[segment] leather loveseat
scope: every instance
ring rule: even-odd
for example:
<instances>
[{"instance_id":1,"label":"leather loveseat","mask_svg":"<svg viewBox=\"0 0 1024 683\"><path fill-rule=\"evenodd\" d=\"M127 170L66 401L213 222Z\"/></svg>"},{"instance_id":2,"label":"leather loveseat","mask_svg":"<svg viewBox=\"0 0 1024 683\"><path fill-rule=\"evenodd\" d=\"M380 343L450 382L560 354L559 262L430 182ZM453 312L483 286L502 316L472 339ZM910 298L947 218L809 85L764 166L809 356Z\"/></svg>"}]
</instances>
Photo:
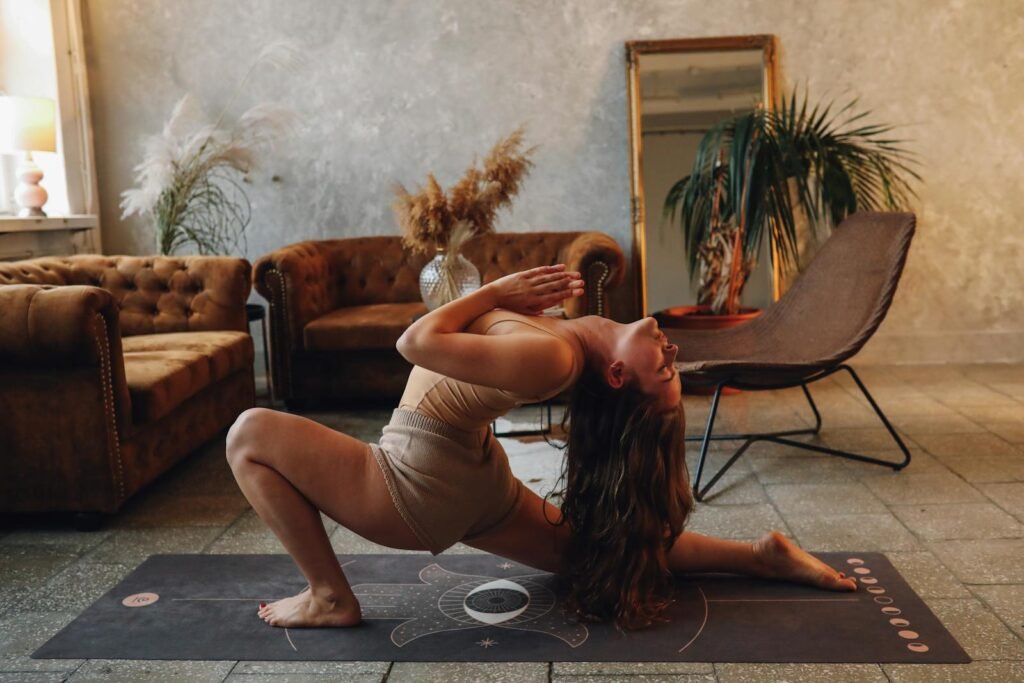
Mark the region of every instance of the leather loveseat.
<instances>
[{"instance_id":1,"label":"leather loveseat","mask_svg":"<svg viewBox=\"0 0 1024 683\"><path fill-rule=\"evenodd\" d=\"M427 313L417 284L420 271L433 254L414 254L403 248L399 236L378 236L301 242L280 249L260 258L254 266L254 288L270 303L271 365L275 394L293 409L328 402L356 403L393 401L399 398L412 367L394 349L398 338L417 316ZM600 232L489 233L471 240L461 252L479 269L485 283L512 272L561 262L582 274L586 282L585 296L565 302L568 318L591 314L608 316L607 291L623 281L626 258L615 240Z\"/></svg>"},{"instance_id":2,"label":"leather loveseat","mask_svg":"<svg viewBox=\"0 0 1024 683\"><path fill-rule=\"evenodd\" d=\"M120 256L75 256L63 258L45 258L0 264L0 462L0 512L77 511L82 527L96 524L101 514L116 511L127 498L210 438L228 427L242 410L254 406L253 347L244 306L249 293L251 266L244 259L223 257L148 258Z\"/></svg>"}]
</instances>

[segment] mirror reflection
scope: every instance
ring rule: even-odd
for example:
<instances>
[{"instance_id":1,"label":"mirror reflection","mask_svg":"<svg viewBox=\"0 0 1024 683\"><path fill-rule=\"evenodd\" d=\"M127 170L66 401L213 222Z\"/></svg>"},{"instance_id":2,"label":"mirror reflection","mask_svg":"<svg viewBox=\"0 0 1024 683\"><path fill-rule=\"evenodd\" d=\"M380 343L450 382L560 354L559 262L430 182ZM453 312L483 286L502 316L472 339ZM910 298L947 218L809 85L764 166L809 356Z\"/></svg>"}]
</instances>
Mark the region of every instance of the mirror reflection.
<instances>
[{"instance_id":1,"label":"mirror reflection","mask_svg":"<svg viewBox=\"0 0 1024 683\"><path fill-rule=\"evenodd\" d=\"M680 223L663 216L663 205L672 186L690 174L698 144L711 127L720 121L771 101L773 44L771 35L732 38L634 42L627 45L630 56L631 110L633 127L634 229L637 248L635 257L640 311L643 316L672 307L697 303L696 284L687 270L685 241ZM763 308L772 302L773 276L771 259L764 253L744 290L743 305Z\"/></svg>"}]
</instances>

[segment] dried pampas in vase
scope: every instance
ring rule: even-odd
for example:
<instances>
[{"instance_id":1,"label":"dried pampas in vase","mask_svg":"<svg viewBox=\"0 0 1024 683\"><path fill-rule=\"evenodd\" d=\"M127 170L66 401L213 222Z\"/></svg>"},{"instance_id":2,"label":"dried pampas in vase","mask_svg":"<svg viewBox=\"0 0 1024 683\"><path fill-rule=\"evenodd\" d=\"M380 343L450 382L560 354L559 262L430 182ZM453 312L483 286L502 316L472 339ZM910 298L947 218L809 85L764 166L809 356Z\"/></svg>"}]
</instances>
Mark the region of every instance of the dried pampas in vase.
<instances>
[{"instance_id":1,"label":"dried pampas in vase","mask_svg":"<svg viewBox=\"0 0 1024 683\"><path fill-rule=\"evenodd\" d=\"M481 286L479 272L460 252L465 243L477 235L493 232L498 210L511 203L532 163L528 158L534 148L523 150L523 129L519 128L494 146L480 167L473 163L458 182L446 193L432 174L428 174L426 186L413 195L402 184L396 184L394 209L403 237L403 244L412 251L425 253L435 248L437 254L421 273L420 286L424 301L431 310Z\"/></svg>"}]
</instances>

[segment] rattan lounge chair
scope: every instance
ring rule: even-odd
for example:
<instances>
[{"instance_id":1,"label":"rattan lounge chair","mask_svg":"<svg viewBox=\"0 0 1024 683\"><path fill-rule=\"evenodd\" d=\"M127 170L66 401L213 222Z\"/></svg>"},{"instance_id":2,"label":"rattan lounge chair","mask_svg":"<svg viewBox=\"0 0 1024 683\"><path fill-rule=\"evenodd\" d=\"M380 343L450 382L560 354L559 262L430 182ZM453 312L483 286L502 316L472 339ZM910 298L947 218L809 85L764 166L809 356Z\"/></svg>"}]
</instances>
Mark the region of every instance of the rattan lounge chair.
<instances>
[{"instance_id":1,"label":"rattan lounge chair","mask_svg":"<svg viewBox=\"0 0 1024 683\"><path fill-rule=\"evenodd\" d=\"M768 441L902 470L911 460L910 452L852 368L845 362L857 353L878 328L888 310L901 275L915 227L915 216L908 213L858 213L847 218L838 226L788 293L753 320L738 327L715 331L685 331L666 328L665 334L680 347L677 365L684 384L696 384L715 388L704 435L686 438L702 441L693 490L699 501L755 441ZM902 461L894 462L795 440L788 437L819 433L822 420L807 385L842 370L848 372L903 453ZM727 387L749 390L779 389L800 386L815 416L815 427L763 433L712 434L722 392ZM744 441L702 490L700 485L709 445L712 440Z\"/></svg>"}]
</instances>

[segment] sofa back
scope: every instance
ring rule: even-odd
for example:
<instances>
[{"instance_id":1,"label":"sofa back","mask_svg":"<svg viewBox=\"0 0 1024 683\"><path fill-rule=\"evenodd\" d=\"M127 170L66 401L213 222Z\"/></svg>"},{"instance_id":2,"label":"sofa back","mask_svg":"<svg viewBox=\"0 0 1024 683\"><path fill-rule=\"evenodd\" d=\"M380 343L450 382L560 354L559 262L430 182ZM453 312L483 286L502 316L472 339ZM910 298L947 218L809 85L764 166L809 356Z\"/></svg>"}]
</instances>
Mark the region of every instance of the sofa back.
<instances>
[{"instance_id":1,"label":"sofa back","mask_svg":"<svg viewBox=\"0 0 1024 683\"><path fill-rule=\"evenodd\" d=\"M66 257L47 257L15 262L0 263L0 284L83 285L101 287L114 295L119 307L119 324L122 336L172 332L218 330L246 330L248 325L244 304L251 286L249 263L241 258L203 256L156 257L78 255Z\"/></svg>"},{"instance_id":2,"label":"sofa back","mask_svg":"<svg viewBox=\"0 0 1024 683\"><path fill-rule=\"evenodd\" d=\"M317 279L324 284L327 303L345 302L350 305L411 302L420 300L418 281L419 272L433 255L415 254L403 247L399 236L376 236L328 240L315 242L327 262L329 272L337 275L331 279L326 272L318 275Z\"/></svg>"},{"instance_id":3,"label":"sofa back","mask_svg":"<svg viewBox=\"0 0 1024 683\"><path fill-rule=\"evenodd\" d=\"M330 310L339 305L416 302L421 300L418 278L423 266L434 256L434 252L415 254L404 248L399 236L375 236L301 242L292 246L285 258L295 260L292 272L299 271L304 279L303 288L309 305L319 310ZM469 241L461 253L479 269L484 284L507 274L543 265L550 265L566 259L565 248L582 233L576 232L497 233L480 235Z\"/></svg>"}]
</instances>

